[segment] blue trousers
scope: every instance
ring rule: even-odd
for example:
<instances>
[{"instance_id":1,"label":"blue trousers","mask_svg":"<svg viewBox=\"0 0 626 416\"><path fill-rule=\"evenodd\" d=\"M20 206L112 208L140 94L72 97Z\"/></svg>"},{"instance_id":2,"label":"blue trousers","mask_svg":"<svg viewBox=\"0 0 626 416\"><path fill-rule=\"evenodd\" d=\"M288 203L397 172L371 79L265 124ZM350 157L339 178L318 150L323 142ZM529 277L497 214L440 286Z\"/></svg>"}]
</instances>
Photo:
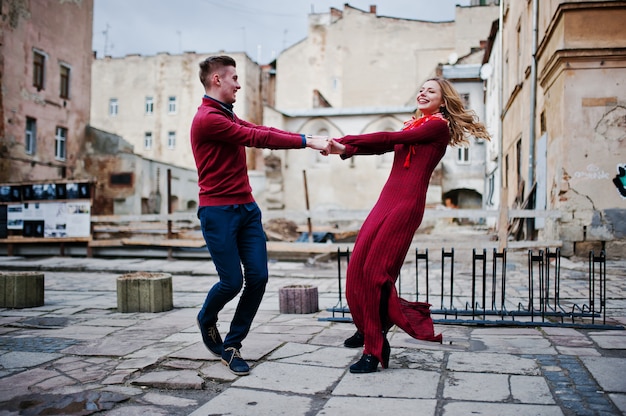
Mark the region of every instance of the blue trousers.
<instances>
[{"instance_id":1,"label":"blue trousers","mask_svg":"<svg viewBox=\"0 0 626 416\"><path fill-rule=\"evenodd\" d=\"M204 327L217 322L219 313L227 303L236 297L243 287L242 293L232 320L229 331L224 340L224 349L231 347L240 349L242 341L247 335L262 300L268 279L267 254L266 240L261 221L261 211L255 202L242 205L208 206L200 207L198 213L205 242L218 272L219 280L209 291L197 318Z\"/></svg>"}]
</instances>

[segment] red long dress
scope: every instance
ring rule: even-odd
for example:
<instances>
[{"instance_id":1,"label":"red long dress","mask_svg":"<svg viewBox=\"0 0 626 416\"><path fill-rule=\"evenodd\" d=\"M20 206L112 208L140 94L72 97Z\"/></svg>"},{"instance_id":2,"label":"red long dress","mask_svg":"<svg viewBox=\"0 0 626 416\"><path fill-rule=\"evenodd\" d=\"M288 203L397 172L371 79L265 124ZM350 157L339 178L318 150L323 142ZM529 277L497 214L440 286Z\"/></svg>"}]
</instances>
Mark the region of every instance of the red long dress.
<instances>
[{"instance_id":1,"label":"red long dress","mask_svg":"<svg viewBox=\"0 0 626 416\"><path fill-rule=\"evenodd\" d=\"M409 302L399 297L395 288L395 284L415 233L423 218L428 185L433 171L445 153L450 137L447 121L439 113L407 122L403 130L396 132L382 132L353 136L346 136L338 141L347 146L343 159L356 154L379 154L393 150L395 154L391 171L377 202L361 227L347 268L346 297L353 320L358 330L364 334L365 343L364 354L372 354L384 365L382 354L384 333L394 324L416 339L441 342L441 335L435 335L428 304L420 302ZM381 305L387 305L387 311L381 310Z\"/></svg>"}]
</instances>

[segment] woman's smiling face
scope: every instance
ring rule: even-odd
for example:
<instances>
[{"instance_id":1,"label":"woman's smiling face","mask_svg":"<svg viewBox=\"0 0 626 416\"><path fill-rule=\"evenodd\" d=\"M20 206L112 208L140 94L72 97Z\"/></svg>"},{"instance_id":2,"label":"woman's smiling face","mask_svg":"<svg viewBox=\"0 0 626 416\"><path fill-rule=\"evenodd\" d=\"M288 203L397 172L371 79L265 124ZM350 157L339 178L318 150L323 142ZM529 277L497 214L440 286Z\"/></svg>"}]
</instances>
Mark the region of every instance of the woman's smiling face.
<instances>
[{"instance_id":1,"label":"woman's smiling face","mask_svg":"<svg viewBox=\"0 0 626 416\"><path fill-rule=\"evenodd\" d=\"M424 83L417 96L417 108L423 115L430 115L440 111L440 107L444 104L442 94L442 90L438 82L430 80Z\"/></svg>"}]
</instances>

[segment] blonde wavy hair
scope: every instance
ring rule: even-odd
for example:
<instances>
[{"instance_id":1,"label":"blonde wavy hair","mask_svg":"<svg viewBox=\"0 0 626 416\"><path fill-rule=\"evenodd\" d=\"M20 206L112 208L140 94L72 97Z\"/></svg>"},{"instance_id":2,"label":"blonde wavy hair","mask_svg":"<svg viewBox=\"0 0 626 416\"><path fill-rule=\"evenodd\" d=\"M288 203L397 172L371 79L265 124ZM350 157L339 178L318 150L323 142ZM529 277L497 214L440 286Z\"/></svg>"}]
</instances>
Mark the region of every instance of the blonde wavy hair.
<instances>
[{"instance_id":1,"label":"blonde wavy hair","mask_svg":"<svg viewBox=\"0 0 626 416\"><path fill-rule=\"evenodd\" d=\"M483 123L479 122L476 113L472 110L465 109L463 101L459 94L453 86L448 80L441 78L432 78L426 81L434 81L438 83L441 88L443 101L444 105L440 109L441 114L448 120L450 132L450 140L449 144L452 146L469 145L468 137L471 136L477 139L491 140L491 137ZM418 115L421 116L421 112L418 109Z\"/></svg>"}]
</instances>

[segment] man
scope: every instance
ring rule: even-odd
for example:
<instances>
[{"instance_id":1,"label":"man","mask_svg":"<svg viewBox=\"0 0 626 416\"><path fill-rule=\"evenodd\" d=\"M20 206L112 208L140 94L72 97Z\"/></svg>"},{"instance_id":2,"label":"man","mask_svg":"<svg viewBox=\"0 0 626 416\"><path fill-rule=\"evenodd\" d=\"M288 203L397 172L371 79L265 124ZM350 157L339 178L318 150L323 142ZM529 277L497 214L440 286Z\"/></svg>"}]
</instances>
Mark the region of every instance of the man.
<instances>
[{"instance_id":1,"label":"man","mask_svg":"<svg viewBox=\"0 0 626 416\"><path fill-rule=\"evenodd\" d=\"M212 56L200 63L199 77L206 93L191 125L191 144L198 172L199 196L199 208L198 213L204 238L219 276L219 281L209 291L197 318L203 341L208 350L217 356L221 356L222 362L236 375L249 375L249 366L240 354L242 342L248 333L263 296L268 278L266 242L261 220L261 213L252 195L247 172L245 147L285 149L310 147L317 150L329 152L330 144L325 136L307 136L253 124L240 119L232 112L237 92L240 88L234 59L227 56ZM243 285L243 291L231 323L229 332L223 341L217 328L218 312L241 291Z\"/></svg>"}]
</instances>

